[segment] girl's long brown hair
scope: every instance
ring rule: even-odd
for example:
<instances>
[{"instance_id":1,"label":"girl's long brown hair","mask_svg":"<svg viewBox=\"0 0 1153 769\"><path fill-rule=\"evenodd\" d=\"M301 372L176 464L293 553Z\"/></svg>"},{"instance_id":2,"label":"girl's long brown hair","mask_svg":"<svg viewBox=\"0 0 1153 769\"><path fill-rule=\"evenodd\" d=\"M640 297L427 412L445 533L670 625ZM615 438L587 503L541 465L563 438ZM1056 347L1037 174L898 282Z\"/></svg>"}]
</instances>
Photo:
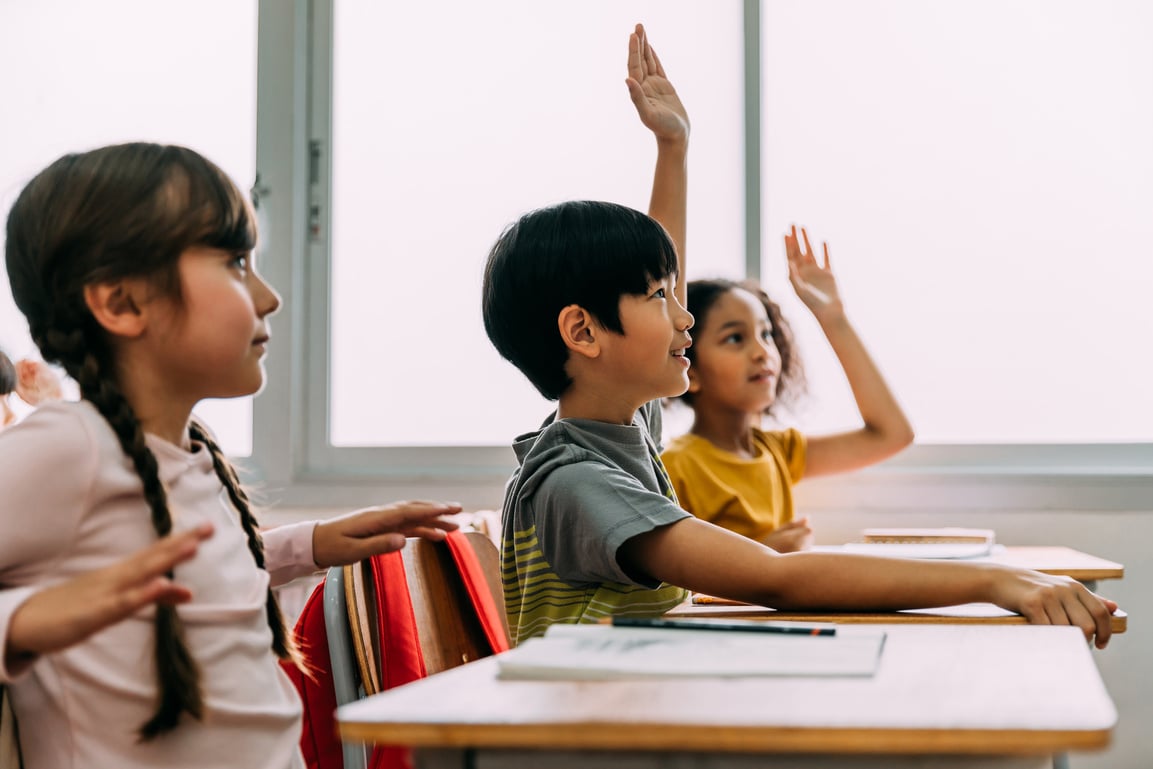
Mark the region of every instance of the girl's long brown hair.
<instances>
[{"instance_id":1,"label":"girl's long brown hair","mask_svg":"<svg viewBox=\"0 0 1153 769\"><path fill-rule=\"evenodd\" d=\"M13 297L28 321L31 335L46 361L59 363L79 385L81 394L105 417L138 474L153 527L161 538L172 530L172 518L154 454L147 447L141 425L119 385L108 337L87 308L83 293L85 285L131 277L144 278L178 302L181 297L177 263L180 253L196 245L243 252L255 246L256 232L253 214L242 193L219 168L192 150L176 146L136 143L111 146L60 158L28 183L13 206L7 221L6 261ZM183 713L200 720L205 712L198 665L185 641L183 624L175 606L157 605L155 618L155 655L159 689L155 714L139 728L140 739L149 740L176 728ZM190 437L207 445L216 472L239 514L256 566L264 568L263 546L251 507L233 468L206 430L193 422ZM294 646L271 589L266 604L275 653L283 659L294 659Z\"/></svg>"}]
</instances>

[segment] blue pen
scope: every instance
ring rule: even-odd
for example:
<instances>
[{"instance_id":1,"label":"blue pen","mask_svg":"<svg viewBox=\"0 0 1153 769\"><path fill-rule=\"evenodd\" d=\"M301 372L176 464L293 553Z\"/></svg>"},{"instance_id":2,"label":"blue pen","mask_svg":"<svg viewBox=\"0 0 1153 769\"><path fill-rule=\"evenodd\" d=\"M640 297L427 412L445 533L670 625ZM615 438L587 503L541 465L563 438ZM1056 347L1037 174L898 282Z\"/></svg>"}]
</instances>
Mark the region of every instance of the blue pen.
<instances>
[{"instance_id":1,"label":"blue pen","mask_svg":"<svg viewBox=\"0 0 1153 769\"><path fill-rule=\"evenodd\" d=\"M837 630L831 625L810 625L760 622L756 621L731 621L622 617L612 617L612 626L624 627L728 631L769 633L812 636L835 636Z\"/></svg>"}]
</instances>

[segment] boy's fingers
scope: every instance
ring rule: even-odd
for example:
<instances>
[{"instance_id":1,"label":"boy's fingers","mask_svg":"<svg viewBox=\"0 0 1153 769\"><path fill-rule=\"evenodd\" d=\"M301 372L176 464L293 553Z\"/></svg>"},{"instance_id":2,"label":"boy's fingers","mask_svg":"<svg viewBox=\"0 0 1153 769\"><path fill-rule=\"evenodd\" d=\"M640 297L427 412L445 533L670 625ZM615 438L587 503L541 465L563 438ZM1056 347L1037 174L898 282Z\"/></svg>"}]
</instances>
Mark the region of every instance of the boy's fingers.
<instances>
[{"instance_id":1,"label":"boy's fingers","mask_svg":"<svg viewBox=\"0 0 1153 769\"><path fill-rule=\"evenodd\" d=\"M827 242L823 242L824 266L825 271L830 269L830 263L828 247Z\"/></svg>"},{"instance_id":2,"label":"boy's fingers","mask_svg":"<svg viewBox=\"0 0 1153 769\"><path fill-rule=\"evenodd\" d=\"M804 256L808 259L814 259L813 250L807 235L806 229L802 227L801 231L804 244Z\"/></svg>"}]
</instances>

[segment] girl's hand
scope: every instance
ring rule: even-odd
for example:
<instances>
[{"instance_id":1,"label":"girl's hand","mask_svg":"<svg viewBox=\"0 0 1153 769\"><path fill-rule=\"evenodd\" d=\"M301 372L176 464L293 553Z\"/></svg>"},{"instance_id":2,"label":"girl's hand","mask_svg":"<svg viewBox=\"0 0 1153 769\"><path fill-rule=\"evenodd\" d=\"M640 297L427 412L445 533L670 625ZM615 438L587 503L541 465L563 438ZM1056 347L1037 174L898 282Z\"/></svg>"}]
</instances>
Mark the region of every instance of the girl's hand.
<instances>
[{"instance_id":1,"label":"girl's hand","mask_svg":"<svg viewBox=\"0 0 1153 769\"><path fill-rule=\"evenodd\" d=\"M34 593L12 615L5 658L8 663L67 648L153 604L177 604L191 600L191 593L185 588L172 582L166 575L178 564L188 560L196 554L200 542L212 535L212 525L204 524L194 529L172 534L112 566L82 575Z\"/></svg>"},{"instance_id":2,"label":"girl's hand","mask_svg":"<svg viewBox=\"0 0 1153 769\"><path fill-rule=\"evenodd\" d=\"M780 553L796 552L811 548L812 532L807 516L784 524L773 531L763 539L762 543Z\"/></svg>"},{"instance_id":3,"label":"girl's hand","mask_svg":"<svg viewBox=\"0 0 1153 769\"><path fill-rule=\"evenodd\" d=\"M23 359L16 364L18 379L16 390L17 394L27 403L34 406L49 401L62 399L61 381L57 375L46 363L37 360Z\"/></svg>"},{"instance_id":4,"label":"girl's hand","mask_svg":"<svg viewBox=\"0 0 1153 769\"><path fill-rule=\"evenodd\" d=\"M649 44L643 25L637 23L635 32L629 37L628 75L626 82L631 98L644 125L652 131L659 142L672 142L687 143L690 128L687 113L671 83L667 78L659 59Z\"/></svg>"},{"instance_id":5,"label":"girl's hand","mask_svg":"<svg viewBox=\"0 0 1153 769\"><path fill-rule=\"evenodd\" d=\"M353 563L375 555L403 549L407 536L416 536L435 541L444 540L445 532L457 529L457 524L441 517L462 512L460 504L423 501L394 502L383 507L360 510L341 517L321 522L315 527L313 535L313 557L317 566L322 568Z\"/></svg>"},{"instance_id":6,"label":"girl's hand","mask_svg":"<svg viewBox=\"0 0 1153 769\"><path fill-rule=\"evenodd\" d=\"M818 263L804 228L801 230L804 246L803 252L797 240L796 226L792 226L790 234L785 236L785 245L789 271L789 278L799 298L819 320L835 313L841 313L843 309L835 279L831 271L827 243L823 243L823 265Z\"/></svg>"},{"instance_id":7,"label":"girl's hand","mask_svg":"<svg viewBox=\"0 0 1153 769\"><path fill-rule=\"evenodd\" d=\"M1079 582L1069 577L1049 575L1025 569L1014 569L1007 577L995 582L993 602L1002 607L1021 614L1032 624L1077 625L1089 640L1095 639L1097 648L1105 648L1111 635L1111 615L1118 608L1116 602L1096 595Z\"/></svg>"}]
</instances>

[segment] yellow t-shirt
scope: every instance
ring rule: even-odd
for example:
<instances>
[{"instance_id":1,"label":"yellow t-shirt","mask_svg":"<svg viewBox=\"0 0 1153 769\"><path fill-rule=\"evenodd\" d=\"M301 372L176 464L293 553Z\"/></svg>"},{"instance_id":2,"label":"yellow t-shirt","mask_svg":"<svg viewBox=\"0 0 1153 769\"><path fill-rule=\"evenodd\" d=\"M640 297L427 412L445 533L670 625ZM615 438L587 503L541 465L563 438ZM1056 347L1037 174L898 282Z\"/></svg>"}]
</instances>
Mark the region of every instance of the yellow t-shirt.
<instances>
[{"instance_id":1,"label":"yellow t-shirt","mask_svg":"<svg viewBox=\"0 0 1153 769\"><path fill-rule=\"evenodd\" d=\"M695 516L743 535L760 540L794 517L792 486L804 473L806 454L805 435L794 429L769 432L753 429L754 458L744 458L719 448L700 436L686 434L671 441L662 456L680 504Z\"/></svg>"}]
</instances>

